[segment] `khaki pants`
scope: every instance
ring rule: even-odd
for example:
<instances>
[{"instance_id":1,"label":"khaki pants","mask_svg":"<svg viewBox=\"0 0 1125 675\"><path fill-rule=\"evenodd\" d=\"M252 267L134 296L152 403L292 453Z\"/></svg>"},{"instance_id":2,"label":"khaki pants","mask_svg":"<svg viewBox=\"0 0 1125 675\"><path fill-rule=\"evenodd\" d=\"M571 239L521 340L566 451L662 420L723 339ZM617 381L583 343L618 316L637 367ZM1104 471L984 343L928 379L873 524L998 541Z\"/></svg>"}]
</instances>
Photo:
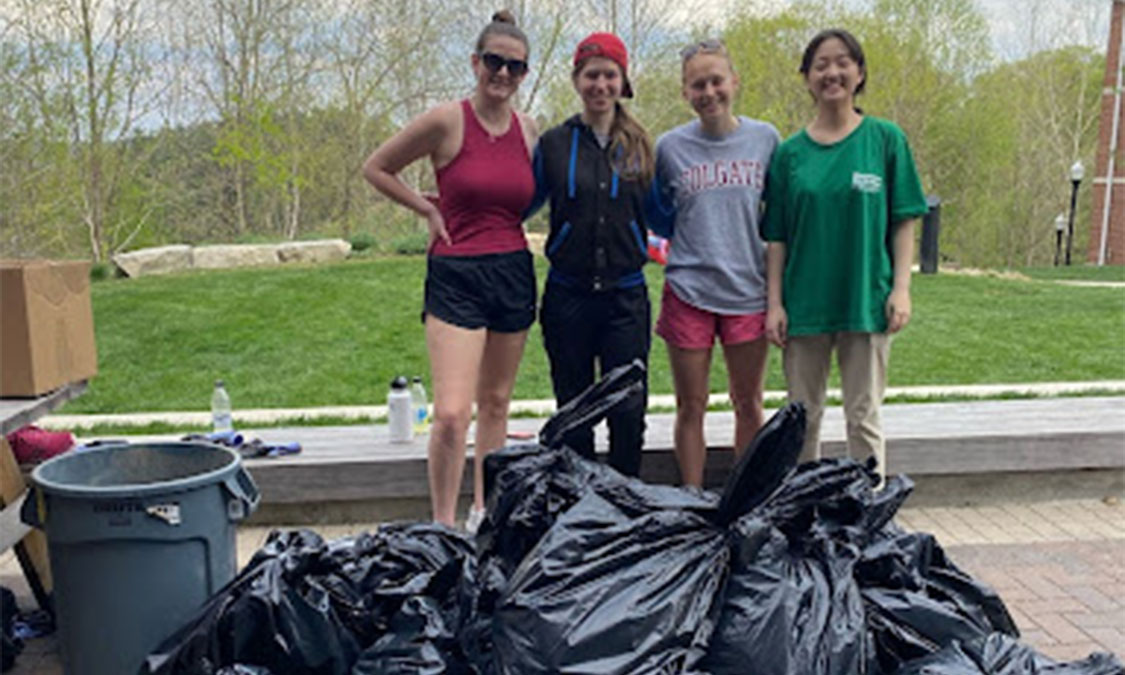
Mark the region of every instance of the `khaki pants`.
<instances>
[{"instance_id":1,"label":"khaki pants","mask_svg":"<svg viewBox=\"0 0 1125 675\"><path fill-rule=\"evenodd\" d=\"M790 401L805 403L807 416L806 436L800 457L801 462L820 459L819 439L832 351L836 351L840 371L846 424L847 448L849 456L861 460L873 456L877 459L879 475L885 477L885 444L881 425L880 408L884 395L890 343L890 336L885 333L869 333L840 332L805 336L790 336L782 356Z\"/></svg>"}]
</instances>

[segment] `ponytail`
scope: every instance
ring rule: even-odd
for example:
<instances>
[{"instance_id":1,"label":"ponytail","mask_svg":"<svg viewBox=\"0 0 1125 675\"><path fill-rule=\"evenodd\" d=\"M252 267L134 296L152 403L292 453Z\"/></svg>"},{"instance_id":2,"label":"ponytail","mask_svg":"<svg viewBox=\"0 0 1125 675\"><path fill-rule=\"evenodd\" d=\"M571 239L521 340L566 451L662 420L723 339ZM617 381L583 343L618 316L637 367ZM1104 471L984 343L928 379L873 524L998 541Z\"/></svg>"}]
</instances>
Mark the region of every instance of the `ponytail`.
<instances>
[{"instance_id":1,"label":"ponytail","mask_svg":"<svg viewBox=\"0 0 1125 675\"><path fill-rule=\"evenodd\" d=\"M644 127L621 103L616 102L614 120L610 129L611 143L611 155L614 159L615 169L623 176L630 179L637 179L646 184L650 183L654 174L654 156L652 144L648 133Z\"/></svg>"}]
</instances>

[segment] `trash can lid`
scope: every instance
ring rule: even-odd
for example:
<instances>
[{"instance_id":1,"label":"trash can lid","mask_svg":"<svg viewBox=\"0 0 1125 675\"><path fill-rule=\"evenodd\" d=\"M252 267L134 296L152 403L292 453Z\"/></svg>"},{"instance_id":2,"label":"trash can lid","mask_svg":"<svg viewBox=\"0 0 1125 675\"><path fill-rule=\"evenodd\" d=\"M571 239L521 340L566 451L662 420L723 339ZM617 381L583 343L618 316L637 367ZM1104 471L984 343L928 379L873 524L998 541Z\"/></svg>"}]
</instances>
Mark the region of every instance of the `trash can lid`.
<instances>
[{"instance_id":1,"label":"trash can lid","mask_svg":"<svg viewBox=\"0 0 1125 675\"><path fill-rule=\"evenodd\" d=\"M47 493L76 497L96 497L115 498L178 492L224 481L240 467L241 457L232 450L215 444L194 442L155 443L115 445L92 449L79 453L66 453L41 464L31 474L32 481Z\"/></svg>"}]
</instances>

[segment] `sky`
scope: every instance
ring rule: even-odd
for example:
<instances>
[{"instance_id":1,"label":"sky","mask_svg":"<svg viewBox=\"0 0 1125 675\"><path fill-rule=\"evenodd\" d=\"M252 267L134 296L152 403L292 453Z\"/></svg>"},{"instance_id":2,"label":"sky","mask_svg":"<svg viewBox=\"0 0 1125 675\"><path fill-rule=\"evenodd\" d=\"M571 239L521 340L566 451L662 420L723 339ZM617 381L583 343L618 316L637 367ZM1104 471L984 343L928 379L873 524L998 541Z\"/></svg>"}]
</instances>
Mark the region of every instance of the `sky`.
<instances>
[{"instance_id":1,"label":"sky","mask_svg":"<svg viewBox=\"0 0 1125 675\"><path fill-rule=\"evenodd\" d=\"M1002 61L1020 60L1032 53L1065 45L1082 44L1105 51L1108 36L1110 11L1113 0L974 0L989 22L993 52ZM771 7L779 8L800 2L800 0L710 0L702 3L689 3L693 18L720 25L724 16L728 16L749 4L767 11ZM870 0L847 0L864 6Z\"/></svg>"},{"instance_id":2,"label":"sky","mask_svg":"<svg viewBox=\"0 0 1125 675\"><path fill-rule=\"evenodd\" d=\"M988 18L993 38L993 48L998 57L1005 60L1018 59L1038 50L1069 44L1085 44L1104 51L1108 42L1110 10L1113 0L976 0Z\"/></svg>"}]
</instances>

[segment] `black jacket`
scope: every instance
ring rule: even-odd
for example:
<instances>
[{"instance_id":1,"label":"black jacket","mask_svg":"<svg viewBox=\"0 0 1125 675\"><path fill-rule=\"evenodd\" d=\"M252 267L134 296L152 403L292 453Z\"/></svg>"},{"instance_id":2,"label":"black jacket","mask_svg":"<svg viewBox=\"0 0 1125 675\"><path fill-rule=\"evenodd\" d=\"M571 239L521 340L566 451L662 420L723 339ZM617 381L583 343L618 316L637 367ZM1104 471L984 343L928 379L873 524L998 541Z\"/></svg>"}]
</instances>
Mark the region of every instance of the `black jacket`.
<instances>
[{"instance_id":1,"label":"black jacket","mask_svg":"<svg viewBox=\"0 0 1125 675\"><path fill-rule=\"evenodd\" d=\"M647 235L643 213L646 186L637 179L627 180L615 171L610 160L611 147L602 149L590 128L576 115L542 135L536 150L533 165L536 181L536 197L530 210L532 213L548 200L550 207L550 232L544 250L551 263L550 281L582 289L595 291L632 287L645 283L641 267L647 262Z\"/></svg>"}]
</instances>

